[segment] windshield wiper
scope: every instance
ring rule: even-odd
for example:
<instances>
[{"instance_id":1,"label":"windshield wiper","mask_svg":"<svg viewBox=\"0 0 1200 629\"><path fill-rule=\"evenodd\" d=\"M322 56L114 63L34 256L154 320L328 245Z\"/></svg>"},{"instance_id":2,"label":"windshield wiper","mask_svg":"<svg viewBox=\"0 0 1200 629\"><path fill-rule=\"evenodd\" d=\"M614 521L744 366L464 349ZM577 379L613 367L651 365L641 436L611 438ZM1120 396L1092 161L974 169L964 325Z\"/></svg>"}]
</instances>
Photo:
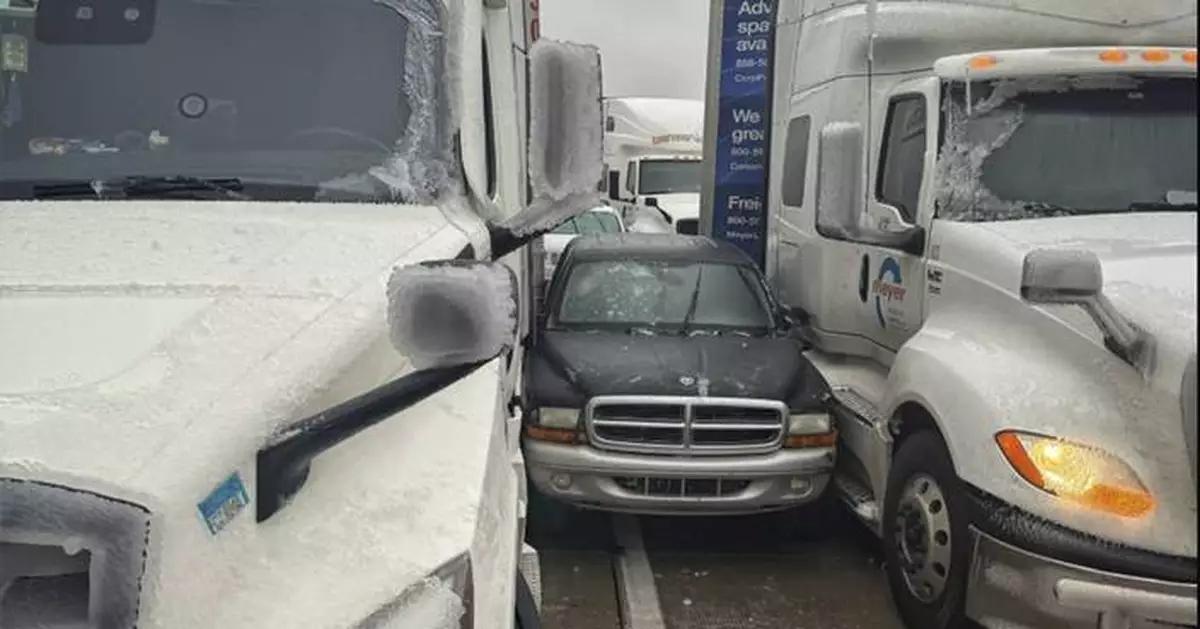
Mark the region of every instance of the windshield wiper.
<instances>
[{"instance_id":1,"label":"windshield wiper","mask_svg":"<svg viewBox=\"0 0 1200 629\"><path fill-rule=\"evenodd\" d=\"M1173 203L1164 201L1162 202L1135 202L1130 204L1126 209L1132 212L1148 212L1171 211L1195 211L1199 208L1197 203Z\"/></svg>"},{"instance_id":2,"label":"windshield wiper","mask_svg":"<svg viewBox=\"0 0 1200 629\"><path fill-rule=\"evenodd\" d=\"M695 286L691 296L688 309L681 326L681 333L685 336L689 335L690 327L693 318L697 309L702 280L703 266L701 265L697 267L697 278Z\"/></svg>"},{"instance_id":3,"label":"windshield wiper","mask_svg":"<svg viewBox=\"0 0 1200 629\"><path fill-rule=\"evenodd\" d=\"M33 185L33 198L40 199L83 197L110 198L135 198L178 197L183 193L184 198L199 198L193 193L204 192L213 192L230 199L249 201L250 197L240 192L243 188L242 180L235 178L205 178L176 175L166 176L133 176L111 179L84 180L37 184Z\"/></svg>"}]
</instances>

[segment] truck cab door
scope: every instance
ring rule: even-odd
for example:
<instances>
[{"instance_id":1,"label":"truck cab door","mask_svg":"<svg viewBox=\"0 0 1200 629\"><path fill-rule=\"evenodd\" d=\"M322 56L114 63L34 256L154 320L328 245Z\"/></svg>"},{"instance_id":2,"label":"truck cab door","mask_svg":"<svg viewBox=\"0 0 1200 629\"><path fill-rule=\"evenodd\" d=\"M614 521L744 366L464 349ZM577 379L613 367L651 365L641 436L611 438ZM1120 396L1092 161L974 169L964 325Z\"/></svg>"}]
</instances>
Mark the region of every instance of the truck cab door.
<instances>
[{"instance_id":1,"label":"truck cab door","mask_svg":"<svg viewBox=\"0 0 1200 629\"><path fill-rule=\"evenodd\" d=\"M895 84L872 112L870 148L867 152L867 190L858 251L854 272L860 334L870 340L882 362L890 364L890 358L920 327L924 319L925 295L925 255L926 243L933 216L933 172L938 146L939 105L938 84L934 77Z\"/></svg>"}]
</instances>

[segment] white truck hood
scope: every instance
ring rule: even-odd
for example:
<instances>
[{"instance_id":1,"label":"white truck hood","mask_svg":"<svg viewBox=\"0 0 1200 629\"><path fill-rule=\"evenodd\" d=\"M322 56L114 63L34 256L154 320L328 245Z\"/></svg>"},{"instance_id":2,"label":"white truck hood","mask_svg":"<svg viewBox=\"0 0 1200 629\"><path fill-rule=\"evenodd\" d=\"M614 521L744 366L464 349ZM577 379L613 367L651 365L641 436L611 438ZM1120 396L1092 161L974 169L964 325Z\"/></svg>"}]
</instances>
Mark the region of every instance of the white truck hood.
<instances>
[{"instance_id":1,"label":"white truck hood","mask_svg":"<svg viewBox=\"0 0 1200 629\"><path fill-rule=\"evenodd\" d=\"M1104 291L1125 316L1158 338L1160 344L1172 349L1196 351L1196 299L1197 283L1196 212L1175 212L1151 214L1123 214L1056 218L979 224L981 228L1001 237L1017 250L1015 260L1023 259L1024 254L1036 248L1074 248L1091 250L1101 258L1105 280Z\"/></svg>"},{"instance_id":2,"label":"white truck hood","mask_svg":"<svg viewBox=\"0 0 1200 629\"><path fill-rule=\"evenodd\" d=\"M485 478L494 458L496 433L478 423L493 414L499 378L489 366L451 388L456 390L404 413L403 420L385 421L317 458L306 487L270 521L254 523L255 452L276 428L378 385L405 368L403 359L387 343L385 286L388 273L398 263L455 256L468 240L433 207L297 203L79 201L0 203L0 457L0 477L43 481L132 501L152 512L139 626L153 629L350 626L389 601L408 584L472 545L479 521L510 517L486 509ZM241 474L252 503L214 535L197 514L197 505L234 472ZM496 510L516 499L497 491Z\"/></svg>"},{"instance_id":3,"label":"white truck hood","mask_svg":"<svg viewBox=\"0 0 1200 629\"><path fill-rule=\"evenodd\" d=\"M682 219L695 219L699 217L699 209L700 197L699 193L671 193L673 194L649 195L657 199L659 208L671 216L674 221Z\"/></svg>"},{"instance_id":4,"label":"white truck hood","mask_svg":"<svg viewBox=\"0 0 1200 629\"><path fill-rule=\"evenodd\" d=\"M935 250L931 255L974 282L1018 295L1023 258L1037 248L1079 248L1094 251L1101 260L1105 279L1104 292L1124 316L1154 336L1155 350L1150 369L1142 374L1114 368L1116 359L1106 354L1098 328L1080 307L1045 307L1045 312L1094 343L1096 350L1058 358L1081 367L1046 372L1038 382L991 383L988 388L1003 407L1007 426L1051 433L1102 445L1129 463L1158 500L1159 507L1150 519L1135 526L1082 511L1070 511L1071 526L1117 541L1172 554L1194 556L1196 549L1195 477L1189 461L1187 419L1182 415L1180 399L1185 363L1196 352L1196 212L1176 212L1099 215L973 223L937 222L932 229ZM1021 326L1034 323L1018 316L1007 333L1014 338L996 343L1021 348L1041 337L1023 335ZM1069 511L1029 497L1023 505L1065 517ZM963 299L973 299L969 285L964 285ZM1046 416L1046 409L1060 406L1064 411ZM1038 334L1056 333L1046 328Z\"/></svg>"}]
</instances>

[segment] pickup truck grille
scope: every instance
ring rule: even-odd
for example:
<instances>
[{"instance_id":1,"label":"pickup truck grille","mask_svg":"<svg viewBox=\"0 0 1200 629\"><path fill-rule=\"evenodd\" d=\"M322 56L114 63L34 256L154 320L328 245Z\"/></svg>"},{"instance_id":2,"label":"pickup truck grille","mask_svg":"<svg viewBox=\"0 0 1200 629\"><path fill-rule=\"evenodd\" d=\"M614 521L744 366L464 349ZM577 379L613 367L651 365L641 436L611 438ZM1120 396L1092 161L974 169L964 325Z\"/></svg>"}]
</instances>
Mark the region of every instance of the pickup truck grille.
<instances>
[{"instance_id":1,"label":"pickup truck grille","mask_svg":"<svg viewBox=\"0 0 1200 629\"><path fill-rule=\"evenodd\" d=\"M589 401L585 412L587 429L592 444L601 449L647 454L724 455L761 453L776 450L783 442L788 411L785 404L777 401L734 398L700 398L665 396L598 396Z\"/></svg>"}]
</instances>

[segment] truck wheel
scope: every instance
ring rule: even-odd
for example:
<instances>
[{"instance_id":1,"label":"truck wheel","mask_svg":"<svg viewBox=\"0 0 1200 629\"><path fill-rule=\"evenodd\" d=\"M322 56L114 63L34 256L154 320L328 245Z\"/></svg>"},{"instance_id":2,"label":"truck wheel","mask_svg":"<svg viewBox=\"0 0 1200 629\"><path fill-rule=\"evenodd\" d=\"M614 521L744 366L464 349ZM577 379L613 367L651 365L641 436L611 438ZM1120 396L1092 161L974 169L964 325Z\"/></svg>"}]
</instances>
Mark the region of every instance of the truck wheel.
<instances>
[{"instance_id":1,"label":"truck wheel","mask_svg":"<svg viewBox=\"0 0 1200 629\"><path fill-rule=\"evenodd\" d=\"M967 572L970 556L967 510L960 492L960 484L942 439L934 431L923 431L905 440L894 458L889 475L883 510L883 552L889 585L899 613L910 629L959 629L969 625L964 614Z\"/></svg>"}]
</instances>

